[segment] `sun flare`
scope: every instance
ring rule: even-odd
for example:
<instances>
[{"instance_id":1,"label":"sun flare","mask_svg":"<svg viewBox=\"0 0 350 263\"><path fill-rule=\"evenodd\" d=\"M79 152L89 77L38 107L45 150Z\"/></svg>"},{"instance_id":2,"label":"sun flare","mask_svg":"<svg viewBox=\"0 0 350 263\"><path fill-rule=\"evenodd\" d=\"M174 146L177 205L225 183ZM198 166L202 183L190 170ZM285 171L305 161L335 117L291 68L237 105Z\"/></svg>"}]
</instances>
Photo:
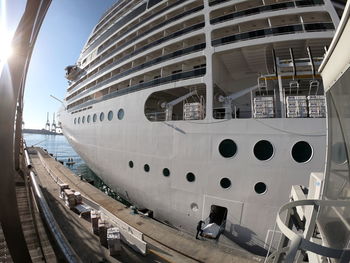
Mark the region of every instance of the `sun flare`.
<instances>
[{"instance_id":1,"label":"sun flare","mask_svg":"<svg viewBox=\"0 0 350 263\"><path fill-rule=\"evenodd\" d=\"M1 38L0 45L0 60L1 62L5 62L12 54L13 52L11 44L12 36L12 34L4 29L0 28L0 40Z\"/></svg>"}]
</instances>

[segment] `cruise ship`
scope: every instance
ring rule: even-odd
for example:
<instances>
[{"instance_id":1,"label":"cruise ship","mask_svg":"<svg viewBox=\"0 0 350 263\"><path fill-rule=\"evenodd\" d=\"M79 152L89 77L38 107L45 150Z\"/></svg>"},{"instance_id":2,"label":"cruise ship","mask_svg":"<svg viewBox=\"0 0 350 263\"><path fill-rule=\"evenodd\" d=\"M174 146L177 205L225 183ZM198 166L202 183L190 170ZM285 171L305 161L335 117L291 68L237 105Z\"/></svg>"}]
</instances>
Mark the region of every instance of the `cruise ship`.
<instances>
[{"instance_id":1,"label":"cruise ship","mask_svg":"<svg viewBox=\"0 0 350 263\"><path fill-rule=\"evenodd\" d=\"M307 185L311 172L324 172L326 150L326 110L323 84L318 69L339 23L342 3L325 0L147 0L120 0L107 10L92 31L76 63L66 68L66 77L69 83L66 96L59 117L63 132L69 142L94 172L124 198L160 221L186 232L195 233L198 221L203 219L207 234L224 242L234 242L255 253L262 253L275 235L281 234L274 229L276 214L280 206L287 202L292 185Z\"/></svg>"}]
</instances>

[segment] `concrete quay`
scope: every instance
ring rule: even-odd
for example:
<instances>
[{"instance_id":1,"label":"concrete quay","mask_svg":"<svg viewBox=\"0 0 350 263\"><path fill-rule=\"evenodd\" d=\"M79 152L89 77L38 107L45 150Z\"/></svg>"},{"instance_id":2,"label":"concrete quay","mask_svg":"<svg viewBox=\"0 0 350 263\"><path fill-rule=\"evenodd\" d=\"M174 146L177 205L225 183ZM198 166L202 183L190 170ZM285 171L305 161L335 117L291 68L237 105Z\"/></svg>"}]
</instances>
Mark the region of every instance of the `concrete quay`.
<instances>
[{"instance_id":1,"label":"concrete quay","mask_svg":"<svg viewBox=\"0 0 350 263\"><path fill-rule=\"evenodd\" d=\"M195 262L228 262L232 263L237 262L247 263L254 262L262 262L263 258L252 254L238 247L229 247L214 243L207 240L196 240L195 237L167 226L157 221L138 214L132 214L130 209L121 203L113 199L85 181L83 181L66 167L58 162L42 149L36 148L28 148L31 161L42 190L55 218L66 238L83 262ZM80 192L86 198L96 203L110 214L116 217L138 231L142 233L142 239L147 245L146 255L142 255L136 252L123 243L121 256L113 257L109 256L109 251L104 247L100 245L98 236L94 235L91 230L91 223L85 219L80 218L77 214L64 205L63 201L59 197L59 187L56 183L57 180L68 184L70 188Z\"/></svg>"}]
</instances>

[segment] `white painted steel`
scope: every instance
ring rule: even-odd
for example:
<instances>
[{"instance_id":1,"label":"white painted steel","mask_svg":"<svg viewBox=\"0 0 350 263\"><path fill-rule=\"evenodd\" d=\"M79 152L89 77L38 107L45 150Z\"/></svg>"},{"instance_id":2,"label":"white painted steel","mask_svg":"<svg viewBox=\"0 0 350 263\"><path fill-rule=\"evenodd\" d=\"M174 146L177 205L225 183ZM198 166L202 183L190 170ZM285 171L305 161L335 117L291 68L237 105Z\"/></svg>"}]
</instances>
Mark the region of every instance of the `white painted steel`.
<instances>
[{"instance_id":1,"label":"white painted steel","mask_svg":"<svg viewBox=\"0 0 350 263\"><path fill-rule=\"evenodd\" d=\"M330 42L334 31L307 32L250 39L229 44L213 47L211 42L213 30L242 21L254 23L257 19L272 17L283 14L300 14L307 11L331 12L330 0L324 0L328 5L262 13L214 25L210 24L210 13L220 7L239 2L233 1L209 7L209 2L205 0L203 10L172 22L166 28L196 16L204 15L205 27L150 49L154 50L177 40L204 33L207 47L203 50L170 60L116 80L110 84L115 84L153 69L179 62L186 58L205 56L206 72L204 76L184 80L180 80L95 103L88 109L73 113L62 109L60 115L63 131L69 142L94 172L123 197L141 208L148 208L154 212L154 217L189 232L194 232L198 221L209 216L211 205L225 206L228 210L225 233L231 240L248 244L254 247L264 247L267 233L274 227L275 216L280 206L287 201L291 186L296 184L307 185L310 173L316 171L322 172L324 168L325 152L325 119L307 118L236 119L216 120L212 115L215 85L221 86L227 89L231 86L242 89L256 85L257 74L246 74L256 62L265 65L264 58L259 57L258 51L267 52L264 47L288 48L292 45L303 48L310 43L324 39ZM204 83L206 87L206 115L204 120L186 121L149 122L144 112L147 98L155 92ZM312 158L305 163L298 163L292 159L291 151L294 144L299 141L306 141L312 146ZM125 112L124 118L79 124L74 124L75 118L114 111L114 117L121 107ZM271 159L264 161L257 160L253 152L254 145L261 140L268 140L273 145L274 153ZM221 156L218 149L220 142L225 139L231 139L237 144L237 152L231 159ZM267 184L267 191L258 195L253 188L258 181ZM227 190L220 187L220 180L225 177L233 182ZM186 174L190 172L194 173L196 179L193 183L186 181ZM279 79L281 100L277 102L284 106L282 79ZM164 168L170 169L170 176L166 177L161 174ZM150 172L144 172L144 164L150 165ZM138 54L120 65L142 56ZM285 116L285 108L282 107L280 115ZM129 161L133 161L135 167L129 168ZM134 44L130 43L123 51ZM70 102L78 99L73 97ZM141 54L147 55L147 50ZM86 72L91 72L95 66ZM154 31L160 32L164 28ZM147 39L148 35L141 39Z\"/></svg>"},{"instance_id":2,"label":"white painted steel","mask_svg":"<svg viewBox=\"0 0 350 263\"><path fill-rule=\"evenodd\" d=\"M228 218L232 217L232 221L227 223L226 230L233 234L237 231L243 236L248 228L254 233L251 237L256 242L263 245L267 230L272 228L277 208L284 202L288 201L287 193L293 184L307 184L309 174L313 171L322 171L325 155L325 119L242 119L209 121L151 122L146 119L143 108L146 99L152 92L167 88L163 86L126 95L96 104L90 109L74 115L61 111L61 119L64 133L70 143L93 171L125 198L134 203L139 207L145 207L153 211L156 218L163 220L188 231L194 231L197 220L208 217L208 208L217 201L206 203L204 197L209 194L220 200L225 199L245 204L242 211L229 204L224 205L228 208ZM126 111L123 121L116 118L110 121L73 125L74 118L112 110L116 113L121 107ZM314 153L311 160L305 164L296 163L291 156L291 150L296 141L309 141ZM255 158L252 150L256 142L263 139L270 141L275 146L275 155L271 160L262 162ZM227 159L222 157L218 150L219 143L226 138L232 139L236 142L238 149L235 156ZM262 195L255 194L254 184L261 181L267 183L268 191ZM221 189L219 182L222 177L230 178L233 185L228 189ZM186 175L189 171L196 175L196 181L192 183L187 182ZM165 167L170 169L171 177L164 177L161 172ZM143 169L144 164L149 164L152 169L146 174ZM190 206L191 202L198 204L198 211L193 211ZM256 224L256 215L265 219ZM134 163L134 168L129 168L128 163L131 159ZM235 219L239 214L242 220Z\"/></svg>"},{"instance_id":3,"label":"white painted steel","mask_svg":"<svg viewBox=\"0 0 350 263\"><path fill-rule=\"evenodd\" d=\"M349 20L350 14L350 7L349 2L346 6L340 22L339 27L335 35L330 47L322 64L319 69L322 75L325 91L328 91L350 66L350 51L349 47L350 33L350 24Z\"/></svg>"}]
</instances>

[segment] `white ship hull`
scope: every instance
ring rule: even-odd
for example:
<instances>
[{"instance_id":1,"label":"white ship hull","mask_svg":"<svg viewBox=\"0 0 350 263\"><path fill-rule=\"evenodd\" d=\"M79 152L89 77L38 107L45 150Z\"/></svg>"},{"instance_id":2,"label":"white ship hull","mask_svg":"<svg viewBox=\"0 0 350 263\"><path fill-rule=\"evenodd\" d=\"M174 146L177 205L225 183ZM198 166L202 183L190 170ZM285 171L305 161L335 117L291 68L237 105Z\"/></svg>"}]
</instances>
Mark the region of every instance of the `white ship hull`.
<instances>
[{"instance_id":1,"label":"white ship hull","mask_svg":"<svg viewBox=\"0 0 350 263\"><path fill-rule=\"evenodd\" d=\"M152 91L142 91L94 105L93 109L86 111L87 114L112 110L116 111L120 108L128 109L123 120L113 119L104 123L87 125L83 131L78 126L64 127L64 133L70 143L91 169L122 196L139 207L152 210L155 217L185 230L194 232L197 222L208 217L212 204L228 208L226 230L237 241L245 242L249 236L251 244L262 246L271 236L278 208L288 200L286 193L290 192L291 185L299 184L306 185L311 172L322 171L325 158L325 119L234 119L226 121L218 120L204 123L195 121L181 122L150 122L144 117L143 107L145 100ZM313 156L308 163L296 163L291 156L292 145L299 141L307 141L313 147ZM259 140L268 140L274 145L274 154L272 159L264 162L257 160L253 153L253 147ZM237 152L234 158L223 159L218 150L219 143L225 139L233 139L237 145ZM256 194L254 187L257 182L264 182L268 190L263 194ZM222 189L219 183L223 177L229 178L233 184L227 189ZM62 123L73 123L73 117L63 113L61 117ZM188 182L185 175L189 172L194 173L197 179L193 182ZM162 173L164 168L170 169L170 177L165 177ZM150 165L150 172L144 172L144 164ZM128 162L133 161L134 167L130 168Z\"/></svg>"},{"instance_id":2,"label":"white ship hull","mask_svg":"<svg viewBox=\"0 0 350 263\"><path fill-rule=\"evenodd\" d=\"M330 42L339 19L329 0L317 0L292 2L284 1L200 1L121 1L107 12L93 31L76 65L67 68L67 78L71 81L66 99L66 108L60 112L60 123L67 139L92 170L123 197L138 207L150 209L154 217L188 232L195 232L198 220L207 220L211 212L218 211L216 220L225 230L222 234L228 240L234 241L255 252L261 252L272 237L277 209L288 200L287 195L294 184L307 184L310 172L324 171L326 128L322 81L317 72L326 45ZM124 115L117 116L122 108Z\"/></svg>"}]
</instances>

